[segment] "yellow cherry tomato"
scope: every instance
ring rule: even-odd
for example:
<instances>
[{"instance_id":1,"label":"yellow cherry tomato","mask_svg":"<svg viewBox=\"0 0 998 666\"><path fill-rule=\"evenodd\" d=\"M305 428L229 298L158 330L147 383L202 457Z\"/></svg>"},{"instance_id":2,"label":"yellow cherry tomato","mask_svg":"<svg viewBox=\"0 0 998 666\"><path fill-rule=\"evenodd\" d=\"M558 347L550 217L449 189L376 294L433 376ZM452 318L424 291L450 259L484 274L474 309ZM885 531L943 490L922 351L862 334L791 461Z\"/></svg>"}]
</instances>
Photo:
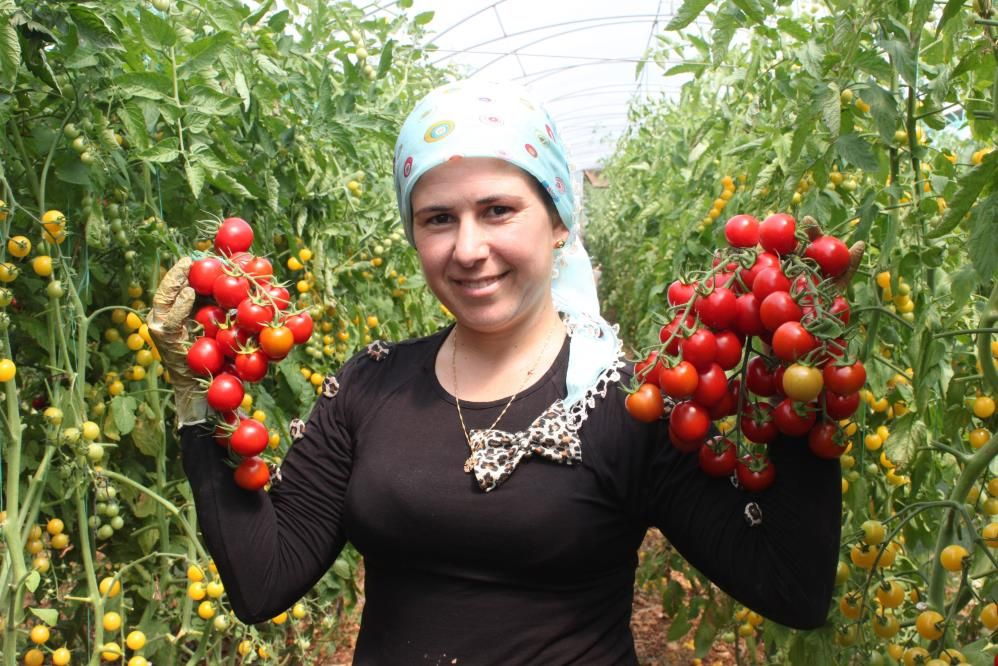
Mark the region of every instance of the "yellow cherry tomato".
<instances>
[{"instance_id":1,"label":"yellow cherry tomato","mask_svg":"<svg viewBox=\"0 0 998 666\"><path fill-rule=\"evenodd\" d=\"M127 635L126 640L127 647L132 650L140 650L146 645L146 636L141 630L133 630Z\"/></svg>"},{"instance_id":2,"label":"yellow cherry tomato","mask_svg":"<svg viewBox=\"0 0 998 666\"><path fill-rule=\"evenodd\" d=\"M199 566L195 564L191 564L187 569L186 574L189 581L194 582L199 582L204 580L205 576L203 570Z\"/></svg>"},{"instance_id":3,"label":"yellow cherry tomato","mask_svg":"<svg viewBox=\"0 0 998 666\"><path fill-rule=\"evenodd\" d=\"M0 362L0 383L5 383L11 381L16 376L16 365L11 359L2 359Z\"/></svg>"},{"instance_id":4,"label":"yellow cherry tomato","mask_svg":"<svg viewBox=\"0 0 998 666\"><path fill-rule=\"evenodd\" d=\"M30 253L32 245L30 240L26 237L22 235L18 235L8 239L7 245L7 249L10 255L16 258L23 258Z\"/></svg>"},{"instance_id":5,"label":"yellow cherry tomato","mask_svg":"<svg viewBox=\"0 0 998 666\"><path fill-rule=\"evenodd\" d=\"M50 637L50 630L44 625L39 624L33 627L30 632L30 638L32 642L38 645L42 645L48 641Z\"/></svg>"},{"instance_id":6,"label":"yellow cherry tomato","mask_svg":"<svg viewBox=\"0 0 998 666\"><path fill-rule=\"evenodd\" d=\"M113 611L108 611L103 615L102 624L106 632L116 632L121 627L122 621L121 615Z\"/></svg>"},{"instance_id":7,"label":"yellow cherry tomato","mask_svg":"<svg viewBox=\"0 0 998 666\"><path fill-rule=\"evenodd\" d=\"M998 629L998 602L990 602L983 607L979 615L979 618L981 622L987 630L992 632Z\"/></svg>"},{"instance_id":8,"label":"yellow cherry tomato","mask_svg":"<svg viewBox=\"0 0 998 666\"><path fill-rule=\"evenodd\" d=\"M45 657L43 652L35 647L25 652L23 659L25 666L41 666L44 662Z\"/></svg>"},{"instance_id":9,"label":"yellow cherry tomato","mask_svg":"<svg viewBox=\"0 0 998 666\"><path fill-rule=\"evenodd\" d=\"M981 419L986 419L991 417L995 411L995 403L994 399L988 396L979 396L973 401L972 408L974 415Z\"/></svg>"},{"instance_id":10,"label":"yellow cherry tomato","mask_svg":"<svg viewBox=\"0 0 998 666\"><path fill-rule=\"evenodd\" d=\"M971 430L968 436L969 442L974 449L978 449L984 446L991 439L991 432L986 428L980 427Z\"/></svg>"},{"instance_id":11,"label":"yellow cherry tomato","mask_svg":"<svg viewBox=\"0 0 998 666\"><path fill-rule=\"evenodd\" d=\"M121 589L120 581L115 580L113 577L106 577L99 582L99 591L102 596L110 598L116 597L120 593Z\"/></svg>"},{"instance_id":12,"label":"yellow cherry tomato","mask_svg":"<svg viewBox=\"0 0 998 666\"><path fill-rule=\"evenodd\" d=\"M939 625L944 621L944 617L938 612L933 610L925 610L918 615L916 619L916 629L920 636L927 640L937 640L943 636L943 630Z\"/></svg>"},{"instance_id":13,"label":"yellow cherry tomato","mask_svg":"<svg viewBox=\"0 0 998 666\"><path fill-rule=\"evenodd\" d=\"M103 645L101 649L101 657L103 660L112 662L117 661L123 656L121 648L116 642L108 642Z\"/></svg>"},{"instance_id":14,"label":"yellow cherry tomato","mask_svg":"<svg viewBox=\"0 0 998 666\"><path fill-rule=\"evenodd\" d=\"M981 534L986 546L990 548L998 548L998 523L993 522L986 525L982 530Z\"/></svg>"},{"instance_id":15,"label":"yellow cherry tomato","mask_svg":"<svg viewBox=\"0 0 998 666\"><path fill-rule=\"evenodd\" d=\"M67 666L71 661L71 652L65 647L60 647L52 652L52 662L54 666Z\"/></svg>"},{"instance_id":16,"label":"yellow cherry tomato","mask_svg":"<svg viewBox=\"0 0 998 666\"><path fill-rule=\"evenodd\" d=\"M969 554L966 548L958 544L952 544L945 547L940 554L940 561L944 569L953 572L957 572L963 569L965 560L969 559Z\"/></svg>"}]
</instances>

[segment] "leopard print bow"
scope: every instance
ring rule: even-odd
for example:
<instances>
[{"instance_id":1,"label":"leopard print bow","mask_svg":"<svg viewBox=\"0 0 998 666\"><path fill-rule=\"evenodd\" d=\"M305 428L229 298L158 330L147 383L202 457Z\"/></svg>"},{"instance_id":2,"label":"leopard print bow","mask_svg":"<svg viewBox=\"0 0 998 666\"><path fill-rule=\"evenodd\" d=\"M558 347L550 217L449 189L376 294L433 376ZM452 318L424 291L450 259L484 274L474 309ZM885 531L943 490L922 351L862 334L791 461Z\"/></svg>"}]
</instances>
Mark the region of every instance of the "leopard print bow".
<instances>
[{"instance_id":1,"label":"leopard print bow","mask_svg":"<svg viewBox=\"0 0 998 666\"><path fill-rule=\"evenodd\" d=\"M581 444L575 429L567 416L562 401L558 400L533 422L526 430L513 433L500 430L472 430L470 436L472 448L472 454L468 461L479 485L483 491L488 492L495 489L508 478L523 458L535 454L551 461L570 465L581 462Z\"/></svg>"}]
</instances>

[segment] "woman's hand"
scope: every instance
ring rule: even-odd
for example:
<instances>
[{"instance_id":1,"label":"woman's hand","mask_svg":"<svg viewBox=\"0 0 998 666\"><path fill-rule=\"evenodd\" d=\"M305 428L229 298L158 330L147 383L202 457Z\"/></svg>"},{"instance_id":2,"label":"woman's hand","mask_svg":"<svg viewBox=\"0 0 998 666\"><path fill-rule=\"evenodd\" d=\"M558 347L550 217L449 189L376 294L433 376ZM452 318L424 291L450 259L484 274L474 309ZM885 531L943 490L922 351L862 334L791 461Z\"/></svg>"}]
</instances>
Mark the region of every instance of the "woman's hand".
<instances>
[{"instance_id":1,"label":"woman's hand","mask_svg":"<svg viewBox=\"0 0 998 666\"><path fill-rule=\"evenodd\" d=\"M202 390L186 363L186 351L190 335L190 316L196 296L195 292L188 282L188 273L193 261L188 257L184 257L168 271L161 282L153 299L153 307L147 319L150 334L162 359L162 363L169 374L176 398L176 409L179 425L199 423L206 420L207 404Z\"/></svg>"}]
</instances>

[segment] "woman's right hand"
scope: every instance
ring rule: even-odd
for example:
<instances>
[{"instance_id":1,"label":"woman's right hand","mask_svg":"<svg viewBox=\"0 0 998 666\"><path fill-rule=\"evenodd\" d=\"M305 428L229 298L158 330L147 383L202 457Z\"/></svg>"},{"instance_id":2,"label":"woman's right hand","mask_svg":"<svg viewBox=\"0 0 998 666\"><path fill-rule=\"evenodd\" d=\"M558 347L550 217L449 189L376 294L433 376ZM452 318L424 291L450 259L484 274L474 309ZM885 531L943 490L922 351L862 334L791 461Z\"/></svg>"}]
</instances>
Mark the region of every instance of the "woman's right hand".
<instances>
[{"instance_id":1,"label":"woman's right hand","mask_svg":"<svg viewBox=\"0 0 998 666\"><path fill-rule=\"evenodd\" d=\"M175 393L178 422L180 426L204 422L207 415L207 405L204 392L186 363L186 353L190 336L190 317L196 297L194 289L188 284L188 274L193 261L188 257L184 257L168 271L162 280L153 299L153 307L147 319L150 334L162 359L162 364L169 373L170 381Z\"/></svg>"}]
</instances>

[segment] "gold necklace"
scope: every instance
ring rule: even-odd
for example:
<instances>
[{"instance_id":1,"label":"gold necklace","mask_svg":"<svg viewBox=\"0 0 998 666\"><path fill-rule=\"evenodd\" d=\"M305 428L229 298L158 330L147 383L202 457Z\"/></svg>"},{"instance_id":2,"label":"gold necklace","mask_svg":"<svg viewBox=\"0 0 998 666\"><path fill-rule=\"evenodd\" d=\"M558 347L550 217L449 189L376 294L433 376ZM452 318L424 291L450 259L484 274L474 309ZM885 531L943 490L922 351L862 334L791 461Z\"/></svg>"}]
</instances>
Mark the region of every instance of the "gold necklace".
<instances>
[{"instance_id":1,"label":"gold necklace","mask_svg":"<svg viewBox=\"0 0 998 666\"><path fill-rule=\"evenodd\" d=\"M455 401L461 427L469 448L469 455L464 464L463 469L465 473L470 473L473 469L473 458L474 448L467 428L463 419L458 392L456 361L457 349L457 330L455 326L452 351L452 376ZM510 398L498 416L489 427L488 431L494 429L511 405L519 393L524 389L543 358L554 331L554 327L550 327L539 355L531 367L527 372L523 382Z\"/></svg>"}]
</instances>

